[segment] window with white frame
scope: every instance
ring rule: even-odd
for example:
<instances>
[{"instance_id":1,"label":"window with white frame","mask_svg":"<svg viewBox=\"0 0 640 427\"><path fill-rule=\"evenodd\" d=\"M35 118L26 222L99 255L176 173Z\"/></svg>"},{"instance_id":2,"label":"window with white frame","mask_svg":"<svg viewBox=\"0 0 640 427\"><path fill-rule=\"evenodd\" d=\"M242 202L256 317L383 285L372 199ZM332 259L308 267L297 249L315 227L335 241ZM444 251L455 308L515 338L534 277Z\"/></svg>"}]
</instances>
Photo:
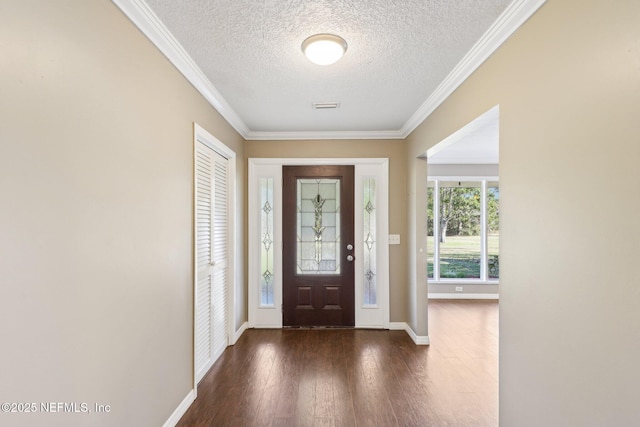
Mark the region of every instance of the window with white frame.
<instances>
[{"instance_id":1,"label":"window with white frame","mask_svg":"<svg viewBox=\"0 0 640 427\"><path fill-rule=\"evenodd\" d=\"M428 278L432 281L458 280L483 282L496 281L499 277L499 187L497 179L477 179L463 178L459 180L452 178L445 177L428 180L428 196L427 203L428 221L427 240L428 262Z\"/></svg>"}]
</instances>

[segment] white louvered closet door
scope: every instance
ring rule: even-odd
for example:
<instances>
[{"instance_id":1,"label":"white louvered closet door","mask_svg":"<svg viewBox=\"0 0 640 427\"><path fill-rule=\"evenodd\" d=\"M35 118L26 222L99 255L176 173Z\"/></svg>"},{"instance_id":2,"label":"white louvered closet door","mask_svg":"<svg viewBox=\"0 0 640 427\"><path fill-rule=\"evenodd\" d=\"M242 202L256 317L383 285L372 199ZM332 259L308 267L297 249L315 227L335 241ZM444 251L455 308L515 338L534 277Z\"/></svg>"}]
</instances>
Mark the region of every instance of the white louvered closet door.
<instances>
[{"instance_id":1,"label":"white louvered closet door","mask_svg":"<svg viewBox=\"0 0 640 427\"><path fill-rule=\"evenodd\" d=\"M199 382L228 345L227 332L228 242L228 209L229 203L228 194L228 160L203 143L198 141L196 151L196 240L197 277L196 290L196 380Z\"/></svg>"}]
</instances>

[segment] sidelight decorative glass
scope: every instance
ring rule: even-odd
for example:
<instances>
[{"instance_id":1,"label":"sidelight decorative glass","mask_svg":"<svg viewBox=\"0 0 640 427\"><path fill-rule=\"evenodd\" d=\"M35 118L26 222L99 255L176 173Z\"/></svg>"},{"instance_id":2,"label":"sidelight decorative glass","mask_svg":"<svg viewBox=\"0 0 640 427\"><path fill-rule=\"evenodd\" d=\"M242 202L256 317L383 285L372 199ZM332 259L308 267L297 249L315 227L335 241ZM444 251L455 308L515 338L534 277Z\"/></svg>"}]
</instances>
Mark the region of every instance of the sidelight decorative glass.
<instances>
[{"instance_id":1,"label":"sidelight decorative glass","mask_svg":"<svg viewBox=\"0 0 640 427\"><path fill-rule=\"evenodd\" d=\"M260 232L261 242L261 253L260 257L261 265L260 291L261 299L261 306L274 306L274 300L273 276L274 266L273 232L274 228L273 219L273 178L260 178L260 190L261 198L260 202L261 210L261 228Z\"/></svg>"},{"instance_id":2,"label":"sidelight decorative glass","mask_svg":"<svg viewBox=\"0 0 640 427\"><path fill-rule=\"evenodd\" d=\"M340 261L341 257L340 238L340 179L297 179L297 274L306 275L335 275L340 274Z\"/></svg>"},{"instance_id":3,"label":"sidelight decorative glass","mask_svg":"<svg viewBox=\"0 0 640 427\"><path fill-rule=\"evenodd\" d=\"M364 211L363 209L364 221L364 291L363 299L364 305L377 305L376 256L377 251L376 234L376 182L375 178L365 178L363 182Z\"/></svg>"}]
</instances>

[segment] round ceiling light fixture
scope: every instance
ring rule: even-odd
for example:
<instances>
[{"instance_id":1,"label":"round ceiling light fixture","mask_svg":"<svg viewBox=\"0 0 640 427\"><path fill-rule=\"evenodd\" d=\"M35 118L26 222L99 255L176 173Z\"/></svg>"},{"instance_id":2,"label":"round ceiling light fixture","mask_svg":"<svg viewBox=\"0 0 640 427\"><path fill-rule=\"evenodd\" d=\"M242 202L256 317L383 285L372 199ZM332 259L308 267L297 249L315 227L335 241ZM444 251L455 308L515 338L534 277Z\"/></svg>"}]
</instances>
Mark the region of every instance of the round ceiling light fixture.
<instances>
[{"instance_id":1,"label":"round ceiling light fixture","mask_svg":"<svg viewBox=\"0 0 640 427\"><path fill-rule=\"evenodd\" d=\"M339 36L331 34L316 34L305 39L301 47L303 52L308 59L312 62L319 65L329 65L335 63L343 56L347 49L347 44L345 40Z\"/></svg>"}]
</instances>

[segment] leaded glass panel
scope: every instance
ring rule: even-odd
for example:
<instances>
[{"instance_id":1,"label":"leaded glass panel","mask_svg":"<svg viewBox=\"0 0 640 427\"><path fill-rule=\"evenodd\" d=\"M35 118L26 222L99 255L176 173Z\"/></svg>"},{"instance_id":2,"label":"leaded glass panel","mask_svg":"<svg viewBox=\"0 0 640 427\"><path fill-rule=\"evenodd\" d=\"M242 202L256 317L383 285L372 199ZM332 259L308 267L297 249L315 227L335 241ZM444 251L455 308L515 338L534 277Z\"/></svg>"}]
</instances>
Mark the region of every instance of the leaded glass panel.
<instances>
[{"instance_id":1,"label":"leaded glass panel","mask_svg":"<svg viewBox=\"0 0 640 427\"><path fill-rule=\"evenodd\" d=\"M260 178L260 192L261 198L260 203L261 213L261 229L260 234L261 240L260 244L261 248L260 260L261 262L261 273L260 284L261 306L274 306L274 300L273 276L274 266L273 231L274 230L273 217L273 178Z\"/></svg>"},{"instance_id":2,"label":"leaded glass panel","mask_svg":"<svg viewBox=\"0 0 640 427\"><path fill-rule=\"evenodd\" d=\"M335 275L340 274L340 261L341 257L340 238L340 179L297 179L297 213L297 274L308 275Z\"/></svg>"},{"instance_id":3,"label":"leaded glass panel","mask_svg":"<svg viewBox=\"0 0 640 427\"><path fill-rule=\"evenodd\" d=\"M376 182L375 178L366 178L363 180L364 232L364 291L363 300L365 305L373 305L377 304L376 255L377 250L376 215Z\"/></svg>"}]
</instances>

